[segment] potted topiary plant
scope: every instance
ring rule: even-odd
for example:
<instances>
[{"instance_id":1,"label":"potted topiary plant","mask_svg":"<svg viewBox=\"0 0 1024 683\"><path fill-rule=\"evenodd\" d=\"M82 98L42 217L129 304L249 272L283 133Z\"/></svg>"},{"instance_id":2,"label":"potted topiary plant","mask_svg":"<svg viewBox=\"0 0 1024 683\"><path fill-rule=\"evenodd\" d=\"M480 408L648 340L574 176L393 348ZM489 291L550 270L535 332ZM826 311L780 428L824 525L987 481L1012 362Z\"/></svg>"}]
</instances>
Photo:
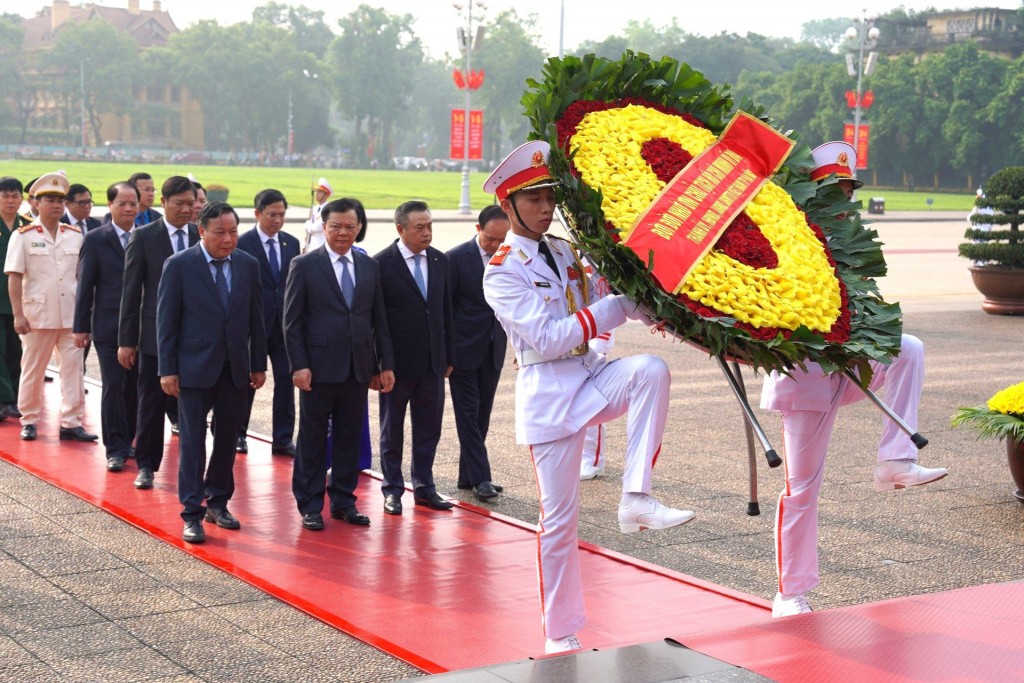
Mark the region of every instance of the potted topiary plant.
<instances>
[{"instance_id":1,"label":"potted topiary plant","mask_svg":"<svg viewBox=\"0 0 1024 683\"><path fill-rule=\"evenodd\" d=\"M229 194L229 190L226 186L219 184L211 184L205 187L205 190L208 202L220 201L221 202L226 202Z\"/></svg>"},{"instance_id":2,"label":"potted topiary plant","mask_svg":"<svg viewBox=\"0 0 1024 683\"><path fill-rule=\"evenodd\" d=\"M976 429L978 438L995 438L1006 441L1009 467L1016 487L1014 494L1017 499L1024 503L1024 381L996 393L985 405L958 409L951 421L953 428L966 423Z\"/></svg>"},{"instance_id":3,"label":"potted topiary plant","mask_svg":"<svg viewBox=\"0 0 1024 683\"><path fill-rule=\"evenodd\" d=\"M991 314L1024 315L1024 234L1019 230L1024 219L1024 167L1007 167L994 174L983 185L983 194L979 194L975 202L976 211L969 217L973 226L966 231L965 237L973 241L959 245L959 254L975 262L970 271L975 285L985 298L982 305L984 311ZM990 224L995 229L987 230L976 226Z\"/></svg>"}]
</instances>

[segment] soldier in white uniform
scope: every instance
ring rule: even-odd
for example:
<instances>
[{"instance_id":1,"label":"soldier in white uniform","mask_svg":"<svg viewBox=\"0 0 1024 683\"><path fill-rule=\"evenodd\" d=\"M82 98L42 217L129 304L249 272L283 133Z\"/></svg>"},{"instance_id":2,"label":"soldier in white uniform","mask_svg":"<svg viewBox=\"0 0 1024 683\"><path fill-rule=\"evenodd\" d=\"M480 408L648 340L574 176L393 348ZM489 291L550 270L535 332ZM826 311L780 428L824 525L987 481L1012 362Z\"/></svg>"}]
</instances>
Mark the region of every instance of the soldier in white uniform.
<instances>
[{"instance_id":1,"label":"soldier in white uniform","mask_svg":"<svg viewBox=\"0 0 1024 683\"><path fill-rule=\"evenodd\" d=\"M83 237L78 227L60 223L69 186L67 178L61 173L49 173L37 179L28 191L39 200L39 214L34 222L21 228L11 237L4 269L8 275L15 330L22 338L23 351L18 402L22 427L20 437L25 440L34 440L37 435L36 426L42 406L44 374L54 348L59 354L62 400L59 439L95 442L97 435L85 432L81 424L84 411L83 350L75 345L72 331L77 283L77 268Z\"/></svg>"},{"instance_id":2,"label":"soldier in white uniform","mask_svg":"<svg viewBox=\"0 0 1024 683\"><path fill-rule=\"evenodd\" d=\"M664 507L650 495L653 463L660 452L669 399L670 373L663 360L653 356L634 356L608 362L586 346L589 341L638 315L633 304L620 295L596 296L596 279L589 276L568 242L544 236L553 219L555 183L547 167L548 143L536 140L520 147L498 166L483 188L496 195L511 224L511 232L486 267L483 283L485 298L507 333L518 362L515 403L517 443L529 445L540 495L539 558L540 593L547 653L571 651L581 647L576 634L586 623L577 538L581 455L586 428L628 413L628 446L624 468L622 501L618 511L620 529L627 534L645 528L664 529L691 521L694 512Z\"/></svg>"},{"instance_id":3,"label":"soldier in white uniform","mask_svg":"<svg viewBox=\"0 0 1024 683\"><path fill-rule=\"evenodd\" d=\"M321 213L333 191L331 186L326 178L321 177L313 189L316 205L312 207L309 218L305 224L306 234L303 253L309 253L316 250L325 243L325 237Z\"/></svg>"},{"instance_id":4,"label":"soldier in white uniform","mask_svg":"<svg viewBox=\"0 0 1024 683\"><path fill-rule=\"evenodd\" d=\"M794 370L791 377L772 372L766 376L762 391L761 408L782 412L786 484L779 500L776 518L776 559L778 574L778 591L773 603L773 616L782 617L812 611L805 594L818 586L818 497L823 477L825 459L834 422L840 407L864 399L866 394L840 374L826 374L816 363L806 363L807 371ZM919 403L924 377L924 347L919 338L903 334L899 355L888 366L872 361L873 376L869 388L873 391L885 390L885 399L894 412L916 431ZM885 419L874 478L875 490L885 491L927 484L947 476L944 468L924 468L917 464L918 450L910 439L892 420ZM846 142L829 142L813 150L815 168L811 173L811 180L819 181L835 175L849 198L862 183L851 175L857 161L854 148Z\"/></svg>"}]
</instances>

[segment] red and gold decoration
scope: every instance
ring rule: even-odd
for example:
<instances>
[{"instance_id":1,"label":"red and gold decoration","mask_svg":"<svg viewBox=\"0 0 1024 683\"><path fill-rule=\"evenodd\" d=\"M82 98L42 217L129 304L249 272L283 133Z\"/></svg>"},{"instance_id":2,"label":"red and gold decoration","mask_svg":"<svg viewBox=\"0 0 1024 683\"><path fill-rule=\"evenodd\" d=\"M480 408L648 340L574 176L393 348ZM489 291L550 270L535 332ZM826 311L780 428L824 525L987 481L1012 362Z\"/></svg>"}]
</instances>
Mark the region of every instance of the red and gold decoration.
<instances>
[{"instance_id":1,"label":"red and gold decoration","mask_svg":"<svg viewBox=\"0 0 1024 683\"><path fill-rule=\"evenodd\" d=\"M544 79L522 98L537 135L553 144L549 166L562 185L560 202L580 246L616 290L628 294L683 338L695 341L714 354L726 351L759 367L783 368L810 358L830 369L846 366L855 358L887 359L899 347L899 307L882 302L873 278L885 273L879 246L857 217L841 218L851 205L831 180L819 186L798 171L812 166L809 150L776 131L763 111L748 105L739 113L728 95L683 63L628 53L618 62L589 56L548 61Z\"/></svg>"}]
</instances>

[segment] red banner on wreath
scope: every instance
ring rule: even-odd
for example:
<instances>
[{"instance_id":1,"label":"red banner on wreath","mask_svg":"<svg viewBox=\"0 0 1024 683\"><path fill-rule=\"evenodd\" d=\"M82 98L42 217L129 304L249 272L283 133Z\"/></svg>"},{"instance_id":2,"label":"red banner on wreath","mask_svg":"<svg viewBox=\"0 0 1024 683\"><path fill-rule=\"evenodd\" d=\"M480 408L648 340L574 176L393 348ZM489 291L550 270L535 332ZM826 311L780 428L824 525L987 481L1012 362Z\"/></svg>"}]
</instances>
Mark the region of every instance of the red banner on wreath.
<instances>
[{"instance_id":1,"label":"red banner on wreath","mask_svg":"<svg viewBox=\"0 0 1024 683\"><path fill-rule=\"evenodd\" d=\"M466 109L452 109L451 115L450 159L465 159ZM469 160L482 160L483 134L483 110L470 110L469 125Z\"/></svg>"},{"instance_id":2,"label":"red banner on wreath","mask_svg":"<svg viewBox=\"0 0 1024 683\"><path fill-rule=\"evenodd\" d=\"M637 220L625 243L645 262L653 255L652 275L662 288L676 294L693 268L712 247L725 229L783 163L795 143L756 118L741 112L734 117L718 140L677 174Z\"/></svg>"}]
</instances>

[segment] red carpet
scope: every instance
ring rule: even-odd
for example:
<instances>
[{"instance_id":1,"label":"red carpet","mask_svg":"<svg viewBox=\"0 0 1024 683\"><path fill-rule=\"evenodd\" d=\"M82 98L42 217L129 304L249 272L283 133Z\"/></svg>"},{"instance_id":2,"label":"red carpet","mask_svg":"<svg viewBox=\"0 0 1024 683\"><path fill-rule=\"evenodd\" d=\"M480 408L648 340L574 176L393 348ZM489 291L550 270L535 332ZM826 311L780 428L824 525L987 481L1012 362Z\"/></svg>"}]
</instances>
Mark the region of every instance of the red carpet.
<instances>
[{"instance_id":1,"label":"red carpet","mask_svg":"<svg viewBox=\"0 0 1024 683\"><path fill-rule=\"evenodd\" d=\"M328 519L325 532L303 531L290 487L291 459L270 456L269 444L250 438L250 454L235 461L236 491L229 509L243 522L241 531L225 531L207 523L207 543L195 547L180 541L182 526L176 494L176 440L171 442L153 491L139 491L133 488L134 464L117 474L106 472L102 445L59 442L55 414L59 399L56 383L47 385L47 405L36 442L19 441L15 419L0 425L0 457L104 509L151 534L254 585L308 613L427 672L442 672L522 659L543 653L535 569L536 541L532 527L463 503L450 513L413 507L410 494L402 517L384 515L378 480L363 475L358 493L360 508L373 522L367 529ZM588 647L604 649L661 639L768 622L766 602L586 544L582 556L589 625L580 635ZM88 396L88 429L98 432L99 392L95 387Z\"/></svg>"},{"instance_id":2,"label":"red carpet","mask_svg":"<svg viewBox=\"0 0 1024 683\"><path fill-rule=\"evenodd\" d=\"M413 507L410 497L403 517L384 516L378 480L363 475L358 493L361 508L373 521L368 529L329 520L325 532L302 531L290 488L290 459L270 456L268 444L250 438L250 455L237 457L236 490L231 507L244 526L235 533L207 525L208 542L197 547L183 543L175 491L177 442L173 440L153 491L134 490L134 465L119 474L106 473L102 445L59 442L52 408L40 424L37 442L20 442L15 419L0 424L0 457L316 617L427 672L441 672L525 659L543 652L535 569L536 540L530 526L462 503L451 514ZM997 682L1024 681L1024 582L992 585L831 610L779 620L770 619L767 602L585 544L582 556L589 625L581 634L586 646L604 650L671 637L695 650L779 681L846 681ZM90 393L87 428L97 427L99 390ZM48 406L58 405L57 387L47 385Z\"/></svg>"}]
</instances>

